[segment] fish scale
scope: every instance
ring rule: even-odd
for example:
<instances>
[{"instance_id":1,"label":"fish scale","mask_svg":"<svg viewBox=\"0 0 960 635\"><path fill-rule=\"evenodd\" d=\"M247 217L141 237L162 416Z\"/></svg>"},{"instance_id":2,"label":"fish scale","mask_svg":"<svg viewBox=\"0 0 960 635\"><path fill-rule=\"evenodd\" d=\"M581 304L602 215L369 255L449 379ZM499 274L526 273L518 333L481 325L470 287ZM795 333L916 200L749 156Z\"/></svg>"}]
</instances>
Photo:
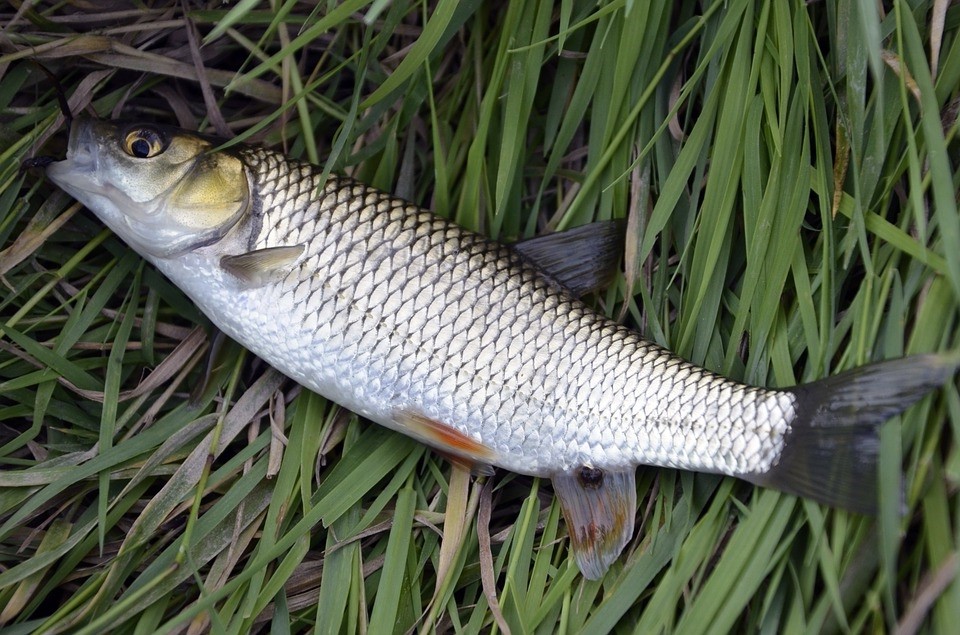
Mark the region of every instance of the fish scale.
<instances>
[{"instance_id":1,"label":"fish scale","mask_svg":"<svg viewBox=\"0 0 960 635\"><path fill-rule=\"evenodd\" d=\"M603 316L545 280L536 269L507 248L399 200L348 179L332 177L322 185L320 171L264 149L245 149L240 155L253 172L254 195L263 201L260 231L246 240L251 250L305 243L306 251L298 266L272 288L255 290L263 296L260 309L282 324L277 334L300 331L299 346L269 360L302 384L344 402L363 402L376 421L403 430L397 412L410 410L449 426L491 449L497 465L542 477L583 465L612 469L643 463L729 473L764 471L779 452L794 409L790 393L749 388L702 371ZM244 343L257 328L250 325L229 333ZM333 388L313 377L332 373L339 379ZM723 404L723 409L703 407L710 400ZM375 391L367 383L377 376Z\"/></svg>"},{"instance_id":2,"label":"fish scale","mask_svg":"<svg viewBox=\"0 0 960 635\"><path fill-rule=\"evenodd\" d=\"M960 363L958 354L930 354L875 363L785 391L745 386L691 364L591 309L566 289L586 292L604 279L591 269L616 255L609 225L576 229L508 248L387 194L343 177L324 178L320 169L263 148L217 151L210 141L181 130L142 124L112 124L78 117L72 127L66 160L42 163L50 179L83 203L186 293L219 328L291 378L363 416L428 443L457 462L485 472L491 465L550 478L566 519L571 548L585 577L599 579L632 536L636 509L635 466L643 464L722 473L869 514L877 509L878 425L950 377Z\"/></svg>"}]
</instances>

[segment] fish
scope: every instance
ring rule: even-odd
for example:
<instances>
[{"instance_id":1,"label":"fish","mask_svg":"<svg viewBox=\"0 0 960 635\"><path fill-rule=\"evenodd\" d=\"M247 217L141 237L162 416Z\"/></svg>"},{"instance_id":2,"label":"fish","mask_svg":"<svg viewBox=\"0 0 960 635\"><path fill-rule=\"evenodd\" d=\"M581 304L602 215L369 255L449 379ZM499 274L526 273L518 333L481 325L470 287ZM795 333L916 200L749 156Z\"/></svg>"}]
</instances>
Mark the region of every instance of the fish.
<instances>
[{"instance_id":1,"label":"fish","mask_svg":"<svg viewBox=\"0 0 960 635\"><path fill-rule=\"evenodd\" d=\"M960 362L956 352L926 354L878 362L794 388L774 389L745 385L690 363L587 305L580 296L603 279L589 255L611 249L613 229L560 232L510 246L490 239L404 200L267 148L237 145L222 149L216 140L168 126L77 118L71 127L65 160L38 162L52 182L85 205L124 241L180 288L218 328L293 380L365 418L414 438L480 474L495 467L551 480L568 529L571 550L584 578L600 579L633 536L637 502L636 467L655 466L726 475L867 515L877 510L878 426L951 378ZM588 263L579 267L565 253Z\"/></svg>"}]
</instances>

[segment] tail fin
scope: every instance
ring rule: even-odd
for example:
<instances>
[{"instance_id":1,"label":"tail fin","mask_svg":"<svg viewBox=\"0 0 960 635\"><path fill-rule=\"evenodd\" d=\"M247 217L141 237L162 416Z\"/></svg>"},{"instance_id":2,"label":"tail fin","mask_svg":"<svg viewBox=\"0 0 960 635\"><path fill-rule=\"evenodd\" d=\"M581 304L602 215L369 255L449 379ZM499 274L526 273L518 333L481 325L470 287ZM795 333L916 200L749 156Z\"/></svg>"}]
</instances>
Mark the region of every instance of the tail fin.
<instances>
[{"instance_id":1,"label":"tail fin","mask_svg":"<svg viewBox=\"0 0 960 635\"><path fill-rule=\"evenodd\" d=\"M901 412L952 376L960 365L960 354L921 355L870 364L835 376L791 389L797 399L796 413L777 464L765 473L744 475L749 481L813 499L826 504L866 514L876 514L879 446L878 426L887 419Z\"/></svg>"}]
</instances>

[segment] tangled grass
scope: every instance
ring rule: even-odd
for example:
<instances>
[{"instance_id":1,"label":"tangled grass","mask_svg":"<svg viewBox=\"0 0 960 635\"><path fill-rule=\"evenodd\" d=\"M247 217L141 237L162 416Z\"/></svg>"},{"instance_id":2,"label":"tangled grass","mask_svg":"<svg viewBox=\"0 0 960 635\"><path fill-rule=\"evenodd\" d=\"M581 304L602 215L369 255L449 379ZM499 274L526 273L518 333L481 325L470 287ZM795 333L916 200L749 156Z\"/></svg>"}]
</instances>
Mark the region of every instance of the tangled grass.
<instances>
[{"instance_id":1,"label":"tangled grass","mask_svg":"<svg viewBox=\"0 0 960 635\"><path fill-rule=\"evenodd\" d=\"M960 81L960 6L946 2L579 2L296 2L113 2L40 2L14 2L0 13L0 508L0 623L7 632L480 632L708 632L953 631L960 611L960 400L953 384L883 427L880 515L867 519L715 476L641 467L637 536L603 580L584 581L570 558L564 525L548 484L505 473L477 481L403 436L387 432L295 386L232 343L211 355L206 321L185 297L80 208L20 162L35 154L63 155L63 120L52 83L34 60L60 78L73 112L172 123L239 141L267 144L389 190L504 241L613 217L629 221L623 273L596 304L696 363L752 383L782 387L906 352L957 349L960 270L957 116ZM907 513L900 514L901 471Z\"/></svg>"}]
</instances>

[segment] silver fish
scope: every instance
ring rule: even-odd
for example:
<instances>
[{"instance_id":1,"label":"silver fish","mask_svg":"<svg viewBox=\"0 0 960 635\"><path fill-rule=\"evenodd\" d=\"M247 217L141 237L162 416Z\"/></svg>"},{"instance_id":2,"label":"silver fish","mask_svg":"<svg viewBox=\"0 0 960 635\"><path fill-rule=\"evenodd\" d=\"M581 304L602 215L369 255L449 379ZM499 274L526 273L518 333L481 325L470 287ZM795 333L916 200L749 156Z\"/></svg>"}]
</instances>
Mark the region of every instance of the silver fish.
<instances>
[{"instance_id":1,"label":"silver fish","mask_svg":"<svg viewBox=\"0 0 960 635\"><path fill-rule=\"evenodd\" d=\"M565 515L575 556L585 577L600 578L632 535L636 504L635 467L650 465L725 474L869 514L876 507L877 425L945 381L958 367L956 355L927 355L879 363L787 391L744 386L689 363L588 307L569 291L583 275L532 262L539 250L506 247L403 201L344 177L322 178L321 170L260 147L220 151L201 136L163 126L115 124L83 119L74 122L66 158L47 167L48 178L80 201L186 293L220 329L296 381L371 420L414 437L479 470L491 465L551 479ZM563 250L583 241L575 236L559 240Z\"/></svg>"}]
</instances>

